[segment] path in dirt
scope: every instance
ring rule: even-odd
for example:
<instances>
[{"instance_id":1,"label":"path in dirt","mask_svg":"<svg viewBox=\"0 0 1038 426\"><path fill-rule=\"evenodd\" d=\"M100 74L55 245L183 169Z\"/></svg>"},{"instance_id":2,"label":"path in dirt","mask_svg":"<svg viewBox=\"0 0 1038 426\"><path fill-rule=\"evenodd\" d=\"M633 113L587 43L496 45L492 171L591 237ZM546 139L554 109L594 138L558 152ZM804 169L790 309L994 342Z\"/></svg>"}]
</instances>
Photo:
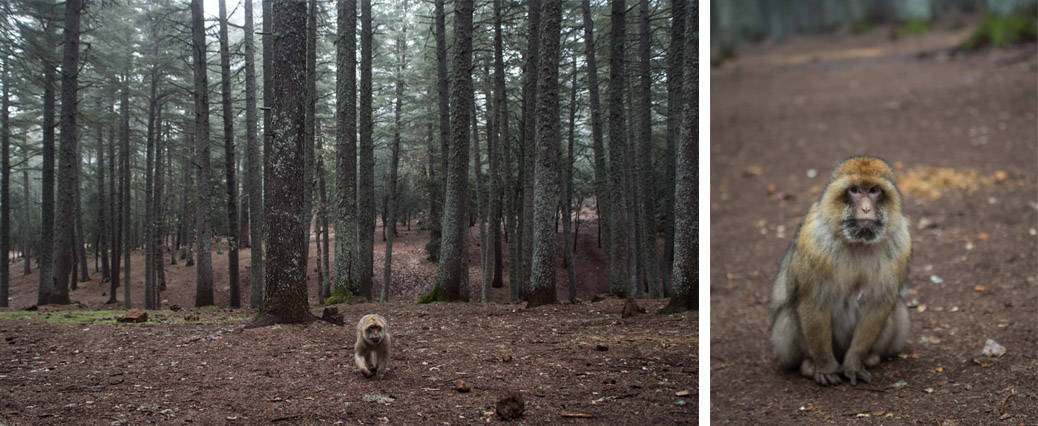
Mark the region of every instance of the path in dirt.
<instances>
[{"instance_id":1,"label":"path in dirt","mask_svg":"<svg viewBox=\"0 0 1038 426\"><path fill-rule=\"evenodd\" d=\"M1038 422L1038 332L1038 257L1036 175L1038 168L1038 64L1035 44L951 57L942 50L964 39L969 30L938 23L934 32L892 42L885 27L859 35L839 34L796 38L786 42L743 47L734 61L713 70L711 78L711 384L711 414L713 423L841 422L974 424ZM794 374L778 372L767 342L769 293L773 276L800 220L825 183L832 164L845 156L868 153L900 164L901 185L907 201L904 210L912 224L913 255L907 284L912 328L908 352L873 369L873 384L825 388ZM994 339L1009 350L999 359L979 355L987 339ZM975 188L955 189L947 186L981 181ZM919 184L920 190L904 191L907 185ZM925 189L941 190L936 198Z\"/></svg>"}]
</instances>

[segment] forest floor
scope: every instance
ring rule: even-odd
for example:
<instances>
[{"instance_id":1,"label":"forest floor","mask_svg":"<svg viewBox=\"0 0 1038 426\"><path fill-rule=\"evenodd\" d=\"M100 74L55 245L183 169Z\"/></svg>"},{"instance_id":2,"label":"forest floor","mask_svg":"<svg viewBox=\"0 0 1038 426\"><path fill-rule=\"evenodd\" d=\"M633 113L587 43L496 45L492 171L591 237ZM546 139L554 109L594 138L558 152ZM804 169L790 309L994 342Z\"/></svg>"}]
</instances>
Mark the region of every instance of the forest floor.
<instances>
[{"instance_id":1,"label":"forest floor","mask_svg":"<svg viewBox=\"0 0 1038 426\"><path fill-rule=\"evenodd\" d=\"M735 59L714 70L711 77L711 417L715 423L842 423L848 421L893 424L1038 424L1038 230L1038 122L1038 63L1035 44L953 56L946 50L965 39L973 25L940 21L932 32L914 37L891 41L889 26L863 33L810 36L740 48ZM878 155L895 164L911 227L913 254L906 286L912 326L907 352L872 369L873 383L823 387L792 372L779 372L768 344L768 302L773 277L803 214L817 197L836 161L852 154ZM1002 357L980 355L988 338L1007 348Z\"/></svg>"},{"instance_id":2,"label":"forest floor","mask_svg":"<svg viewBox=\"0 0 1038 426\"><path fill-rule=\"evenodd\" d=\"M345 327L323 322L242 329L257 311L228 309L227 254L213 252L217 307L193 307L195 268L183 265L167 266L168 291L161 293L162 309L149 312L146 324L116 323L125 313L119 288L120 305L106 305L108 286L97 273L70 294L75 305L26 311L36 301L37 273L12 278L12 307L0 311L0 424L70 423L228 423L467 424L497 422L494 405L505 391L517 390L526 403L522 423L687 424L696 419L698 323L695 313L660 316L647 314L621 319L622 301L612 298L587 303L593 296L606 291L601 253L596 246L594 227L582 227L577 253L577 295L585 301L533 308L507 303L507 287L492 290L492 304L437 303L424 305L412 304L419 294L430 290L437 267L425 258L426 233L401 227L394 248L393 304L360 303L336 305L347 321ZM393 350L388 373L375 380L364 379L353 366L354 323L364 314L373 312L386 316L393 336ZM133 253L133 307L141 308L143 256ZM315 316L324 312L317 304L316 245L311 245L309 293ZM470 282L479 283L479 253L473 228L470 255ZM248 250L241 250L242 302L248 305ZM376 292L381 286L383 243L376 242ZM663 306L665 300L639 300L650 313ZM567 298L564 272L559 268L559 299ZM456 391L458 379L472 390ZM478 300L478 288L472 288L472 300ZM21 271L21 263L14 263L11 272Z\"/></svg>"}]
</instances>

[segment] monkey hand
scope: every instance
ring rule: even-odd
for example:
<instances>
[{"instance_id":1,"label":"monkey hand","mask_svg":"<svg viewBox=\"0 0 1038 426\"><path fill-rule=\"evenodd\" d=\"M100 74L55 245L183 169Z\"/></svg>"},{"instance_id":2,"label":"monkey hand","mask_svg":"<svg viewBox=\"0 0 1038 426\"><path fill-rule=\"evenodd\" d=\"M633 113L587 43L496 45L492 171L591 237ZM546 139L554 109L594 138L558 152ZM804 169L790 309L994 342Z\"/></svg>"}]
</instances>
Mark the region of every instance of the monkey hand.
<instances>
[{"instance_id":1,"label":"monkey hand","mask_svg":"<svg viewBox=\"0 0 1038 426\"><path fill-rule=\"evenodd\" d=\"M825 367L816 367L810 359L805 359L802 366L802 370L808 373L807 376L811 377L819 384L825 386L833 386L841 384L842 382L837 371L838 367L834 361L829 365Z\"/></svg>"},{"instance_id":2,"label":"monkey hand","mask_svg":"<svg viewBox=\"0 0 1038 426\"><path fill-rule=\"evenodd\" d=\"M848 358L841 368L841 373L850 381L851 385L856 385L859 378L865 383L871 383L872 377L870 373L865 368L860 361L858 361Z\"/></svg>"}]
</instances>

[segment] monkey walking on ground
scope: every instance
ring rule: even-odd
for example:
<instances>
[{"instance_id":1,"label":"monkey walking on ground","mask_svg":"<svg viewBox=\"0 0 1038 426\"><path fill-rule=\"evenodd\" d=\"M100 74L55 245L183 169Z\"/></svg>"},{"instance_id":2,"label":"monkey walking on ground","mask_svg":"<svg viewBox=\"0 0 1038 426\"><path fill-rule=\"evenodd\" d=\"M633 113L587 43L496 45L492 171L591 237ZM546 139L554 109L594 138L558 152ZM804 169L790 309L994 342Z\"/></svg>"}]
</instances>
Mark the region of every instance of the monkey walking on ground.
<instances>
[{"instance_id":1,"label":"monkey walking on ground","mask_svg":"<svg viewBox=\"0 0 1038 426\"><path fill-rule=\"evenodd\" d=\"M818 201L812 205L781 262L779 272L773 284L771 303L772 321L770 343L782 369L799 369L800 373L823 385L841 384L840 373L854 385L859 379L871 383L872 377L865 367L877 366L882 357L897 355L903 348L910 329L909 313L899 293L906 278L911 248L907 221L902 213L902 197L895 183L894 172L888 163L876 157L859 156L845 159L836 165L831 179Z\"/></svg>"},{"instance_id":2,"label":"monkey walking on ground","mask_svg":"<svg viewBox=\"0 0 1038 426\"><path fill-rule=\"evenodd\" d=\"M387 371L391 345L391 337L386 319L377 314L367 314L362 317L356 327L355 360L356 365L363 375L368 378L375 377L380 370L383 374Z\"/></svg>"}]
</instances>

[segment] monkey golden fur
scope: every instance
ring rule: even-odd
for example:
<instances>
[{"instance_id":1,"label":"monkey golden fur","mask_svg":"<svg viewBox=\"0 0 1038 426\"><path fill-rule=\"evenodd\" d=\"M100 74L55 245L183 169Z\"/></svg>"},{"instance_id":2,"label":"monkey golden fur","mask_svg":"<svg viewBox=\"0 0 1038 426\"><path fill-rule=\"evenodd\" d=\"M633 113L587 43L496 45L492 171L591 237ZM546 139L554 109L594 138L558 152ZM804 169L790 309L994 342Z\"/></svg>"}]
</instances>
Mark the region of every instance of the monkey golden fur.
<instances>
[{"instance_id":1,"label":"monkey golden fur","mask_svg":"<svg viewBox=\"0 0 1038 426\"><path fill-rule=\"evenodd\" d=\"M895 184L894 171L884 160L875 157L860 156L844 159L836 165L831 179L818 201L811 206L781 262L778 274L773 284L771 303L772 321L770 343L782 369L799 369L801 373L823 385L839 385L841 374L853 384L859 379L870 383L872 375L864 368L876 366L883 356L894 356L903 349L910 328L908 310L900 296L911 251L908 224L902 213L902 197Z\"/></svg>"},{"instance_id":2,"label":"monkey golden fur","mask_svg":"<svg viewBox=\"0 0 1038 426\"><path fill-rule=\"evenodd\" d=\"M388 368L391 344L391 337L386 319L377 314L367 314L362 317L356 327L355 362L357 367L365 377L369 378L377 375L380 370L384 375Z\"/></svg>"}]
</instances>

